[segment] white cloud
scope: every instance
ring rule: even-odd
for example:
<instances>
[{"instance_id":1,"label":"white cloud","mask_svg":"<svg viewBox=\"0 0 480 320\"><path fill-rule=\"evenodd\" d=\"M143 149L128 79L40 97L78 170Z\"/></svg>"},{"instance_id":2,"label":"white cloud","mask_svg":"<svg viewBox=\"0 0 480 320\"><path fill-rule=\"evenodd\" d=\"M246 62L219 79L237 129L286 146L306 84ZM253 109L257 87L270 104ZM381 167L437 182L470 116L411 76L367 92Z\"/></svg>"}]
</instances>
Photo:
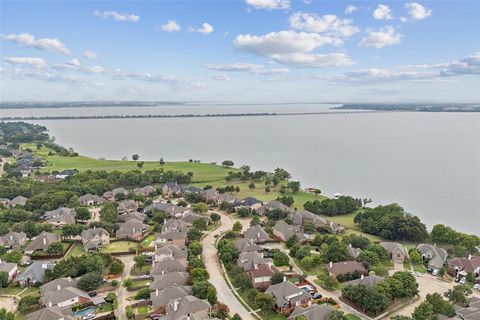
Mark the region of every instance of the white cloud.
<instances>
[{"instance_id":1,"label":"white cloud","mask_svg":"<svg viewBox=\"0 0 480 320\"><path fill-rule=\"evenodd\" d=\"M324 54L318 54L312 53L312 51L327 44L334 45L338 44L338 38L321 35L317 33L298 32L291 30L287 31L273 32L262 36L246 35L238 35L234 41L235 49L270 58L277 63L301 67L321 67L330 66L347 65L352 63L351 59L345 54L338 53Z\"/></svg>"},{"instance_id":2,"label":"white cloud","mask_svg":"<svg viewBox=\"0 0 480 320\"><path fill-rule=\"evenodd\" d=\"M88 50L84 51L84 52L82 56L87 59L91 60L98 59L100 58L97 53L94 52L89 50Z\"/></svg>"},{"instance_id":3,"label":"white cloud","mask_svg":"<svg viewBox=\"0 0 480 320\"><path fill-rule=\"evenodd\" d=\"M353 14L356 10L357 12L357 7L353 5L348 5L345 10L345 14Z\"/></svg>"},{"instance_id":4,"label":"white cloud","mask_svg":"<svg viewBox=\"0 0 480 320\"><path fill-rule=\"evenodd\" d=\"M309 32L322 33L338 37L348 37L360 31L353 23L353 21L349 19L341 19L334 15L327 15L321 16L311 13L296 12L289 17L289 23L292 28Z\"/></svg>"},{"instance_id":5,"label":"white cloud","mask_svg":"<svg viewBox=\"0 0 480 320\"><path fill-rule=\"evenodd\" d=\"M246 72L257 75L276 75L290 72L288 68L268 68L262 65L240 62L239 63L223 64L207 64L206 67L207 69L212 70L226 72Z\"/></svg>"},{"instance_id":6,"label":"white cloud","mask_svg":"<svg viewBox=\"0 0 480 320\"><path fill-rule=\"evenodd\" d=\"M314 67L325 67L342 66L354 64L352 60L347 54L343 53L314 54L304 53L292 53L294 54L280 55L273 58L276 62L296 67L305 67L309 68Z\"/></svg>"},{"instance_id":7,"label":"white cloud","mask_svg":"<svg viewBox=\"0 0 480 320\"><path fill-rule=\"evenodd\" d=\"M95 12L94 10L94 15L100 17L104 19L112 18L116 21L125 22L136 22L140 20L140 18L138 15L132 14L123 13L119 13L115 11L100 11L96 10Z\"/></svg>"},{"instance_id":8,"label":"white cloud","mask_svg":"<svg viewBox=\"0 0 480 320\"><path fill-rule=\"evenodd\" d=\"M211 79L217 81L230 81L231 79L228 75L224 74L215 74L211 76Z\"/></svg>"},{"instance_id":9,"label":"white cloud","mask_svg":"<svg viewBox=\"0 0 480 320\"><path fill-rule=\"evenodd\" d=\"M209 34L213 32L214 30L213 26L208 23L204 22L206 23L203 23L201 28L194 30L197 32L204 34Z\"/></svg>"},{"instance_id":10,"label":"white cloud","mask_svg":"<svg viewBox=\"0 0 480 320\"><path fill-rule=\"evenodd\" d=\"M181 29L180 25L175 21L173 20L168 20L166 23L160 26L160 29L167 32L173 32L180 31Z\"/></svg>"},{"instance_id":11,"label":"white cloud","mask_svg":"<svg viewBox=\"0 0 480 320\"><path fill-rule=\"evenodd\" d=\"M371 29L367 29L367 35L360 40L359 46L364 47L373 47L378 49L383 47L400 43L402 35L396 32L392 26L387 26L378 30Z\"/></svg>"},{"instance_id":12,"label":"white cloud","mask_svg":"<svg viewBox=\"0 0 480 320\"><path fill-rule=\"evenodd\" d=\"M405 6L409 15L415 20L421 20L431 16L432 10L428 9L420 4L415 2L410 2L412 3L406 3Z\"/></svg>"},{"instance_id":13,"label":"white cloud","mask_svg":"<svg viewBox=\"0 0 480 320\"><path fill-rule=\"evenodd\" d=\"M358 84L379 83L406 81L431 80L466 75L480 75L480 51L467 57L445 63L437 64L396 66L396 67L381 69L375 68L358 70L338 75L332 75L328 76L320 75L314 77L340 83Z\"/></svg>"},{"instance_id":14,"label":"white cloud","mask_svg":"<svg viewBox=\"0 0 480 320\"><path fill-rule=\"evenodd\" d=\"M69 65L74 66L80 66L80 61L77 59L72 59L66 63Z\"/></svg>"},{"instance_id":15,"label":"white cloud","mask_svg":"<svg viewBox=\"0 0 480 320\"><path fill-rule=\"evenodd\" d=\"M23 57L4 57L3 60L4 61L11 64L18 65L23 65L30 66L35 68L39 68L39 69L48 67L47 66L47 64L45 60L41 58Z\"/></svg>"},{"instance_id":16,"label":"white cloud","mask_svg":"<svg viewBox=\"0 0 480 320\"><path fill-rule=\"evenodd\" d=\"M19 34L13 34L3 35L5 34L0 35L0 39L10 41L26 47L34 48L39 50L50 51L54 51L59 52L65 54L69 54L70 50L66 48L65 44L55 38L45 38L35 39L35 36L28 33L21 33Z\"/></svg>"},{"instance_id":17,"label":"white cloud","mask_svg":"<svg viewBox=\"0 0 480 320\"><path fill-rule=\"evenodd\" d=\"M291 1L289 0L246 0L246 3L256 9L276 10L279 9L289 9L290 7Z\"/></svg>"},{"instance_id":18,"label":"white cloud","mask_svg":"<svg viewBox=\"0 0 480 320\"><path fill-rule=\"evenodd\" d=\"M377 9L374 10L373 15L374 18L380 20L388 20L393 19L392 12L390 8L387 5L379 4L377 8Z\"/></svg>"}]
</instances>

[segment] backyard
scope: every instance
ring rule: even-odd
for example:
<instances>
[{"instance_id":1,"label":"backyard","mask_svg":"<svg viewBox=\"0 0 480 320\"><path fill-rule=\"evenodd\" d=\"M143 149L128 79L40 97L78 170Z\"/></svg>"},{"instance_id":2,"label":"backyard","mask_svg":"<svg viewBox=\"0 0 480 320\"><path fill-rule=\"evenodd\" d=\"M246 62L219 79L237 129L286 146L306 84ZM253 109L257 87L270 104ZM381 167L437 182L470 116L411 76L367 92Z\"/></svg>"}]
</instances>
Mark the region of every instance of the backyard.
<instances>
[{"instance_id":1,"label":"backyard","mask_svg":"<svg viewBox=\"0 0 480 320\"><path fill-rule=\"evenodd\" d=\"M117 242L112 242L108 245L105 247L100 249L100 252L105 253L112 253L127 252L131 252L131 250L136 250L138 246L138 243L130 241L115 241Z\"/></svg>"}]
</instances>

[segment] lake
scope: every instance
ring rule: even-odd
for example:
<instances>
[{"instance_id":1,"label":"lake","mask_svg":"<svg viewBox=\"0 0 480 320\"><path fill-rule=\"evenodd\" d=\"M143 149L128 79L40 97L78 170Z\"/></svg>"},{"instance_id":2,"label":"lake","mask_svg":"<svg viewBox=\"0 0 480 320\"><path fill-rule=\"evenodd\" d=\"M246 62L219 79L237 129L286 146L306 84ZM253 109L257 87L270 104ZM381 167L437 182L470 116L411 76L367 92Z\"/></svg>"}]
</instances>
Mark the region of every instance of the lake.
<instances>
[{"instance_id":1,"label":"lake","mask_svg":"<svg viewBox=\"0 0 480 320\"><path fill-rule=\"evenodd\" d=\"M305 186L318 186L326 196L337 192L348 195L372 198L375 204L399 203L413 214L417 215L430 227L441 222L464 232L480 235L480 113L398 113L269 116L253 117L211 118L65 120L36 121L48 127L58 143L74 149L84 155L117 159L137 153L141 160L158 160L161 156L167 161L198 159L207 162L231 159L237 166L248 164L253 169L271 170L278 166L286 169ZM39 115L146 114L222 113L254 111L259 112L291 112L324 110L330 105L232 106L217 106L181 106L171 107L42 109L0 110L1 116L20 115Z\"/></svg>"}]
</instances>

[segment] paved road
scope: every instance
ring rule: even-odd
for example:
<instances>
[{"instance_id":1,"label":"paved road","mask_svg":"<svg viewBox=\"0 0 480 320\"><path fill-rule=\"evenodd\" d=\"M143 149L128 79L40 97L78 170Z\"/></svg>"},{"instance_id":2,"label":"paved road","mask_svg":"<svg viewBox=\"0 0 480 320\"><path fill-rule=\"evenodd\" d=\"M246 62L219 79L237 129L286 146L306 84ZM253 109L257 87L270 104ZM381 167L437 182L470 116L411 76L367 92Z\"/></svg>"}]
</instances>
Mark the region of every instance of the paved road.
<instances>
[{"instance_id":1,"label":"paved road","mask_svg":"<svg viewBox=\"0 0 480 320\"><path fill-rule=\"evenodd\" d=\"M118 308L115 312L117 319L122 320L127 320L125 309L127 305L127 291L125 287L120 283L118 291ZM119 282L122 282L129 277L131 269L134 265L134 256L132 255L130 256L122 256L118 258L124 263L125 267Z\"/></svg>"},{"instance_id":2,"label":"paved road","mask_svg":"<svg viewBox=\"0 0 480 320\"><path fill-rule=\"evenodd\" d=\"M250 313L237 299L228 286L223 276L220 264L217 255L217 250L214 245L215 235L219 235L221 230L228 230L232 228L236 220L225 214L219 212L221 219L221 226L217 229L210 233L202 240L203 248L203 253L202 253L206 268L210 276L210 281L217 291L217 296L219 301L227 305L230 309L231 314L238 313L243 320L256 320ZM249 227L249 220L238 220L242 223L244 231Z\"/></svg>"}]
</instances>

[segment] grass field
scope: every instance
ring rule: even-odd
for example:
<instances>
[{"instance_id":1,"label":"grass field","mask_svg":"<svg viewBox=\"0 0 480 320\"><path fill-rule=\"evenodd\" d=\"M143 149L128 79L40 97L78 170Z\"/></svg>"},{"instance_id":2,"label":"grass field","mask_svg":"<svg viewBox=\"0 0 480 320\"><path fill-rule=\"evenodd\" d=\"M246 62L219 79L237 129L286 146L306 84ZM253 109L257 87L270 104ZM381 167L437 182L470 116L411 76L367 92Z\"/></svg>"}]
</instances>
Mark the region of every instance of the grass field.
<instances>
[{"instance_id":1,"label":"grass field","mask_svg":"<svg viewBox=\"0 0 480 320\"><path fill-rule=\"evenodd\" d=\"M131 248L136 249L138 245L139 244L134 242L128 241L118 241L116 242L112 242L107 246L101 249L100 248L100 252L105 253L126 252L128 252Z\"/></svg>"},{"instance_id":2,"label":"grass field","mask_svg":"<svg viewBox=\"0 0 480 320\"><path fill-rule=\"evenodd\" d=\"M67 257L76 256L80 256L86 254L85 250L84 249L82 244L78 242L77 241L66 256Z\"/></svg>"},{"instance_id":3,"label":"grass field","mask_svg":"<svg viewBox=\"0 0 480 320\"><path fill-rule=\"evenodd\" d=\"M352 314L348 314L344 316L347 318L345 319L350 320L360 320L362 319Z\"/></svg>"}]
</instances>

